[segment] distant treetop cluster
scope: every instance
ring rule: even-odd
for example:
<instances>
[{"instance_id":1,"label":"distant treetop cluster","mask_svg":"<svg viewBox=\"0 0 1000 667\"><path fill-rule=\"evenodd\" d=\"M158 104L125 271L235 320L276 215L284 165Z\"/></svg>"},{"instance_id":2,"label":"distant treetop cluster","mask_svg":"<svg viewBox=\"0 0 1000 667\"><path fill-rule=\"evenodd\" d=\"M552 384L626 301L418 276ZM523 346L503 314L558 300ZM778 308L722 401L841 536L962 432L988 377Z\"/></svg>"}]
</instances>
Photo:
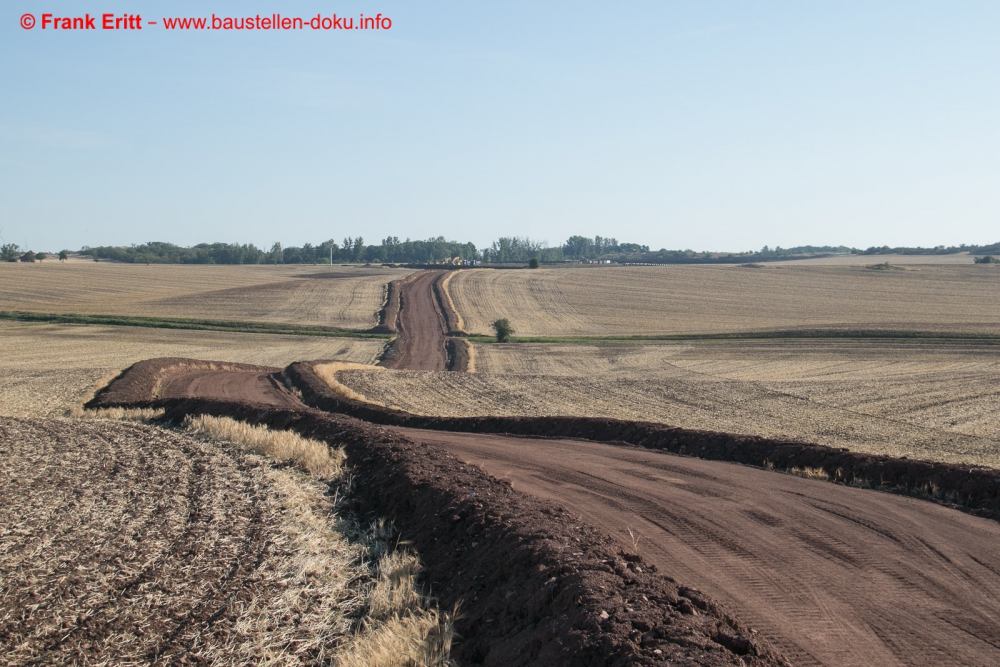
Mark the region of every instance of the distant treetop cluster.
<instances>
[{"instance_id":1,"label":"distant treetop cluster","mask_svg":"<svg viewBox=\"0 0 1000 667\"><path fill-rule=\"evenodd\" d=\"M450 263L523 264L536 260L542 264L570 262L603 262L649 264L706 263L745 263L825 256L839 254L870 255L935 255L968 252L978 255L1000 255L1000 243L984 246L891 247L886 246L861 249L844 246L799 246L790 248L770 247L742 252L721 252L661 249L653 251L646 245L619 242L616 238L597 236L593 238L575 235L556 247L525 237L501 237L485 248L479 249L473 244L447 240L443 237L402 241L394 235L383 239L376 245L367 245L362 237L346 237L339 243L331 239L315 245L306 243L300 247L274 244L267 251L252 244L226 243L206 243L185 247L165 242L153 242L128 246L83 247L78 253L99 260L110 260L129 263L214 264L347 264L363 263L418 264ZM0 260L11 262L34 262L51 256L44 253L23 252L16 244L0 245ZM64 250L58 254L60 260L67 260L68 252Z\"/></svg>"}]
</instances>

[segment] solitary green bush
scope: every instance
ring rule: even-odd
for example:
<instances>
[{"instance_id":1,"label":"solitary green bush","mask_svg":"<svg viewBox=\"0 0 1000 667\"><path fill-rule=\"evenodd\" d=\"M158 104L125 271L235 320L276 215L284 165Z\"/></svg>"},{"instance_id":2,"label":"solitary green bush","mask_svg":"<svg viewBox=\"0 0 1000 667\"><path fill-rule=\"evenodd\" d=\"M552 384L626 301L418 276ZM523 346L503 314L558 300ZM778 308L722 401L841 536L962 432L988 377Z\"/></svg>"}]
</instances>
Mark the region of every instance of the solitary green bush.
<instances>
[{"instance_id":1,"label":"solitary green bush","mask_svg":"<svg viewBox=\"0 0 1000 667\"><path fill-rule=\"evenodd\" d=\"M496 333L497 342L503 343L508 342L509 338L515 333L507 318L502 318L493 322L492 326Z\"/></svg>"},{"instance_id":2,"label":"solitary green bush","mask_svg":"<svg viewBox=\"0 0 1000 667\"><path fill-rule=\"evenodd\" d=\"M40 252L35 255L35 259L40 262L48 258L47 254L43 252Z\"/></svg>"},{"instance_id":3,"label":"solitary green bush","mask_svg":"<svg viewBox=\"0 0 1000 667\"><path fill-rule=\"evenodd\" d=\"M529 264L529 268L533 269L537 269L540 265L540 260L536 257L534 257L530 259Z\"/></svg>"},{"instance_id":4,"label":"solitary green bush","mask_svg":"<svg viewBox=\"0 0 1000 667\"><path fill-rule=\"evenodd\" d=\"M1000 263L1000 259L994 257L989 255L985 255L984 257L978 258L973 261L976 263L990 264L993 263Z\"/></svg>"}]
</instances>

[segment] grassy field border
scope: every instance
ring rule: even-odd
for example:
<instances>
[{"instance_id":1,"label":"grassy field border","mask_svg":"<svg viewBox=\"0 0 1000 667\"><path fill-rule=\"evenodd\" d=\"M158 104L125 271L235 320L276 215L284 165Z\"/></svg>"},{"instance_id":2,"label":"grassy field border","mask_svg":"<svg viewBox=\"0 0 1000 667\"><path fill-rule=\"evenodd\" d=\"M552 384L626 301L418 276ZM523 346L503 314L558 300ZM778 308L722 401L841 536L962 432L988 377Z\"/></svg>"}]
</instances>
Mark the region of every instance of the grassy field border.
<instances>
[{"instance_id":1,"label":"grassy field border","mask_svg":"<svg viewBox=\"0 0 1000 667\"><path fill-rule=\"evenodd\" d=\"M607 336L516 336L509 338L508 343L592 344L616 344L703 341L740 341L794 339L810 340L823 339L858 340L900 340L961 343L1000 344L1000 334L980 333L864 329L848 330L825 329L781 330L716 333L611 335ZM495 336L469 335L466 340L479 344L497 343Z\"/></svg>"},{"instance_id":2,"label":"grassy field border","mask_svg":"<svg viewBox=\"0 0 1000 667\"><path fill-rule=\"evenodd\" d=\"M330 327L278 323L182 318L172 318L64 313L59 314L21 311L0 311L0 320L61 324L141 327L171 329L198 330L264 334L381 339L391 339L393 334L381 333L371 333L363 331Z\"/></svg>"}]
</instances>

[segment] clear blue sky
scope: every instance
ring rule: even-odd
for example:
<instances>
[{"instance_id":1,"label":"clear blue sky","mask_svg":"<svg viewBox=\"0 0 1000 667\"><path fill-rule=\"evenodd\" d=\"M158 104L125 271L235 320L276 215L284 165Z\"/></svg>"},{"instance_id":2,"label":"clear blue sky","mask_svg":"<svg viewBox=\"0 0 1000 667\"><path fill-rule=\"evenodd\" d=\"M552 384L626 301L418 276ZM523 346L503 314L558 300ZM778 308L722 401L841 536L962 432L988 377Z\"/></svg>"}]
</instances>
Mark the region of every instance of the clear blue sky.
<instances>
[{"instance_id":1,"label":"clear blue sky","mask_svg":"<svg viewBox=\"0 0 1000 667\"><path fill-rule=\"evenodd\" d=\"M600 235L667 248L746 250L769 244L925 245L997 242L1000 231L1000 2L650 2L646 3L430 2L138 2L45 1L0 4L0 225L4 239L39 250L163 240L184 244L230 241L291 245L361 235L371 244L388 235L417 238L441 235L482 245L501 235L524 235L556 245L571 234ZM382 14L393 18L389 32L170 32L150 25L140 31L58 33L40 28L41 13L75 14L140 11L145 21L166 16ZM19 27L25 11L39 17L33 31Z\"/></svg>"}]
</instances>

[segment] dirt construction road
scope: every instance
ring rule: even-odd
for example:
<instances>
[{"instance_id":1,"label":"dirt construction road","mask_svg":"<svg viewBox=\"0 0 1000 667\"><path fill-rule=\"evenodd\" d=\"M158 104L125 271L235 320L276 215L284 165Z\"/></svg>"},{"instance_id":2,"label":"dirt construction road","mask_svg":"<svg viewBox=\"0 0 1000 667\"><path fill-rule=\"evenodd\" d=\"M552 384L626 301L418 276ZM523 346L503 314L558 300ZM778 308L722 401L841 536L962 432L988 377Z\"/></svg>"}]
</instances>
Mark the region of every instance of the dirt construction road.
<instances>
[{"instance_id":1,"label":"dirt construction road","mask_svg":"<svg viewBox=\"0 0 1000 667\"><path fill-rule=\"evenodd\" d=\"M229 371L192 370L173 374L162 382L159 398L184 398L201 397L243 401L288 408L302 407L301 403L285 386L280 379L280 373L264 373L252 371Z\"/></svg>"},{"instance_id":2,"label":"dirt construction road","mask_svg":"<svg viewBox=\"0 0 1000 667\"><path fill-rule=\"evenodd\" d=\"M462 460L483 466L493 476L511 478L515 489L552 501L618 538L631 550L628 527L642 536L637 551L662 571L715 597L767 637L797 665L1000 665L1000 525L928 502L745 467L585 441L552 440L398 429L409 438L447 449Z\"/></svg>"},{"instance_id":3,"label":"dirt construction road","mask_svg":"<svg viewBox=\"0 0 1000 667\"><path fill-rule=\"evenodd\" d=\"M419 370L442 371L447 370L448 358L446 347L447 325L434 293L433 282L441 275L441 271L423 271L414 278L403 283L401 293L401 307L398 317L399 338L397 342L395 356L383 364L387 367L404 370Z\"/></svg>"}]
</instances>

